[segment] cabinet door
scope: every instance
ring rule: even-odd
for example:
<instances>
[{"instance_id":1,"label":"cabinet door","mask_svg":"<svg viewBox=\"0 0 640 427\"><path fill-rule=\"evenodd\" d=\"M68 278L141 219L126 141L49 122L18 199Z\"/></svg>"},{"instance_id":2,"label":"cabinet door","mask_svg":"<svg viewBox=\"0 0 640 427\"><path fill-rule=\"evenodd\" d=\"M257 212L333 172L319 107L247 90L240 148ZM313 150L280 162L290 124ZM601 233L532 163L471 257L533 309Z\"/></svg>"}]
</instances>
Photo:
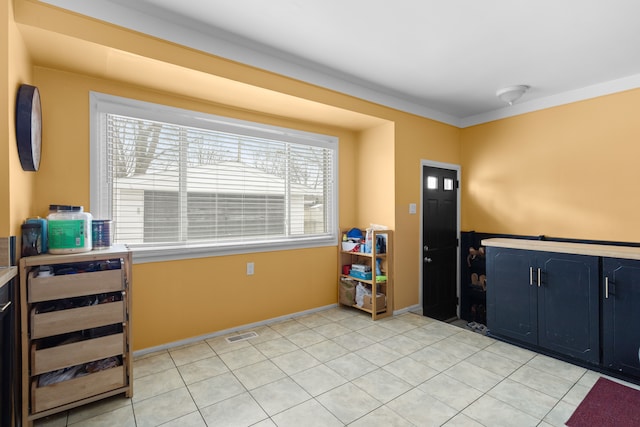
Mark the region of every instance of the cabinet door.
<instances>
[{"instance_id":1,"label":"cabinet door","mask_svg":"<svg viewBox=\"0 0 640 427\"><path fill-rule=\"evenodd\" d=\"M541 347L595 364L599 362L599 258L594 256L543 252L538 254L538 265L541 270L540 281L538 288L538 314L539 326L538 342Z\"/></svg>"},{"instance_id":2,"label":"cabinet door","mask_svg":"<svg viewBox=\"0 0 640 427\"><path fill-rule=\"evenodd\" d=\"M629 375L640 377L640 312L638 308L640 304L640 261L608 258L603 258L603 319L603 365Z\"/></svg>"},{"instance_id":3,"label":"cabinet door","mask_svg":"<svg viewBox=\"0 0 640 427\"><path fill-rule=\"evenodd\" d=\"M12 392L15 387L14 380L14 372L16 372L14 354L14 340L16 336L13 329L14 325L13 321L15 301L13 299L13 289L14 283L12 278L8 283L0 283L0 325L0 426L7 427L11 426L11 420L13 411L12 404Z\"/></svg>"},{"instance_id":4,"label":"cabinet door","mask_svg":"<svg viewBox=\"0 0 640 427\"><path fill-rule=\"evenodd\" d=\"M537 288L531 280L531 273L534 259L531 251L511 249L488 247L486 252L487 268L487 324L489 331L493 334L514 339L531 344L537 344Z\"/></svg>"}]
</instances>

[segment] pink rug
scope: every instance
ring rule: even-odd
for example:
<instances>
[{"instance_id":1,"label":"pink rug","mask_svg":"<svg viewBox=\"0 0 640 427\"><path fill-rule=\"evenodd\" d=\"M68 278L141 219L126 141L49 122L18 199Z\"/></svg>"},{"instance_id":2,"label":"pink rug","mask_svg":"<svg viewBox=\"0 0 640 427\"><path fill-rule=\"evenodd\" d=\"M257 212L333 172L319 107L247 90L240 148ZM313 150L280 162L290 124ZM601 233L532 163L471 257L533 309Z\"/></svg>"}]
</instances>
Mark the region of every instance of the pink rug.
<instances>
[{"instance_id":1,"label":"pink rug","mask_svg":"<svg viewBox=\"0 0 640 427\"><path fill-rule=\"evenodd\" d=\"M640 391L601 377L595 384L566 423L570 427L623 427L640 426Z\"/></svg>"}]
</instances>

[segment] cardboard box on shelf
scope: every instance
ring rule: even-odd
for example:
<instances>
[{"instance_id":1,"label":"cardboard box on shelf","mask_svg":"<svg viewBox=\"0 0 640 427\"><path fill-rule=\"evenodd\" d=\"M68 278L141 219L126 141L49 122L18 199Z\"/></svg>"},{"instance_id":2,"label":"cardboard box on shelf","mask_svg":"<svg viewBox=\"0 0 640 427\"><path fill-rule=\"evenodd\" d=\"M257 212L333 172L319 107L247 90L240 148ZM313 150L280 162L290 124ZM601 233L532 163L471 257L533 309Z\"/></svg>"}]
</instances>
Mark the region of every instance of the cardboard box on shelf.
<instances>
[{"instance_id":1,"label":"cardboard box on shelf","mask_svg":"<svg viewBox=\"0 0 640 427\"><path fill-rule=\"evenodd\" d=\"M386 296L383 294L378 294L376 300L376 307L377 311L379 311L383 310L386 306ZM372 296L370 295L365 295L364 297L363 304L363 308L371 310L372 308Z\"/></svg>"}]
</instances>

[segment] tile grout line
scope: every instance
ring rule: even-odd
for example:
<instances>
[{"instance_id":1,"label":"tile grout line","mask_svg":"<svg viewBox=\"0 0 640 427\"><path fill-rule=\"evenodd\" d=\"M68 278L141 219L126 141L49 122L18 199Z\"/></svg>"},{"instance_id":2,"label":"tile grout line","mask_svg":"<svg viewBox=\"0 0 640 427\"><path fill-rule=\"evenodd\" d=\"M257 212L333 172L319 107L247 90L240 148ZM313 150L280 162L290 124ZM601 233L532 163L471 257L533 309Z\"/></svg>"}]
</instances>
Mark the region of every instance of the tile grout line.
<instances>
[{"instance_id":1,"label":"tile grout line","mask_svg":"<svg viewBox=\"0 0 640 427\"><path fill-rule=\"evenodd\" d=\"M220 403L244 393L247 393L251 398L261 409L268 417L259 422L264 421L268 419L275 423L272 418L277 415L292 409L307 402L314 401L322 407L330 414L344 424L335 414L318 399L321 396L347 384L355 387L380 404L375 408L361 415L350 423L365 418L381 408L386 407L391 411L396 414L387 404L420 387L434 378L442 374L459 382L461 381L445 372L451 368L458 365L463 362L472 363L471 359L480 352L485 351L498 355L519 364L518 367L506 375L496 373L492 371L486 371L501 377L500 380L486 391L480 390L472 386L469 386L481 393L480 396L473 400L460 410L452 408L457 412L445 422L447 422L459 415L464 415L463 411L503 383L506 379L510 379L522 386L533 391L539 392L556 400L555 404L538 422L538 424L542 423L547 416L554 411L563 400L586 375L591 371L588 369L581 375L575 381L571 382L571 386L563 393L562 397L557 398L534 388L510 377L524 366L542 372L557 378L564 379L556 374L528 365L537 355L536 353L530 358L525 361L514 360L505 356L491 348L496 343L501 341L494 340L494 342L482 347L463 340L462 331L468 331L467 329L456 326L461 332L453 332L445 336L440 336L435 341L425 344L404 334L420 329L438 329L438 325L436 321L426 323L418 325L406 321L408 330L402 324L397 324L397 328L389 327L396 323L387 325L383 322L353 329L346 327L350 331L333 336L327 336L315 330L324 326L332 325L344 327L344 323L356 317L357 316L349 316L338 319L333 319L318 313L314 313L328 320L324 323L312 326L317 319L309 319L308 325L297 319L288 319L282 322L277 322L263 327L269 328L278 335L254 344L248 340L249 346L245 348L251 348L264 358L264 360L241 366L236 369L231 369L222 357L222 353L217 352L207 338L203 340L212 352L212 357L216 356L232 376L242 387L243 392L226 398L211 405ZM309 394L309 398L290 407L282 410L272 415L268 413L263 405L258 402L252 393L237 375L236 370L244 368L264 361L268 361L275 365L285 376L278 380L271 381L259 387L268 385L285 378L304 390ZM409 357L422 350L450 339L456 344L463 344L474 348L475 352L464 357L453 365L443 370L432 368L417 360L412 358L415 362L434 370L436 374L423 381L419 384L415 385L406 381L392 372L385 369L389 365L402 358ZM355 355L363 359L370 365L374 366L374 370L361 374L354 378L348 380L344 383L330 388L315 396L310 393L300 384L292 376L307 371L316 367L322 366L334 372L342 378L346 380L344 376L326 364L333 361L350 354ZM394 360L386 362L380 365L358 354L359 351L365 350L369 345L355 350L342 346L335 341L336 338L353 333L356 333L368 338L375 344L385 345L385 341L398 336L403 336L414 341L419 344L419 348L406 354L403 352L395 352L398 357L394 356ZM380 401L373 395L356 384L354 381L378 369L382 369L405 383L409 384L410 388L387 402ZM290 374L273 361L274 358L286 355L301 350L310 357L316 360L318 364ZM321 343L333 343L345 349L347 352L339 356L331 356L326 360L319 359L310 352L308 348ZM282 338L293 344L297 348L294 350L289 350L271 357L258 347L259 344L265 343ZM166 351L173 365L172 369L176 369L180 378L183 387L185 387L201 418L207 424L201 410L205 408L199 408L182 372L180 371L180 367L189 365L204 359L194 359L178 367L176 361L170 349ZM312 344L302 346L290 340L289 337L293 334L311 331L322 336L322 340ZM279 323L290 322L295 322L306 329L293 332L288 330L283 333L271 327ZM386 334L380 330L380 334L375 334L375 338L367 335L361 331L372 326L378 326L391 333L389 337L384 337ZM132 398L131 403L133 415L133 420L136 425L139 425L136 414L135 404L146 401L147 400L179 389L180 387L141 400L134 403ZM514 409L532 417L538 420L538 416L522 410L508 403L496 398L498 400ZM65 412L65 425L70 426L69 411ZM428 394L448 407L448 403L442 400L437 396ZM442 334L452 332L448 327L443 329ZM434 346L434 349L451 355L451 354ZM163 423L174 421L180 417L170 420L163 421ZM404 421L411 422L399 414L398 414ZM158 373L151 373L142 377L155 375ZM390 321L403 319L394 317ZM246 347L242 347L236 350L231 350L228 352L240 350ZM195 382L206 381L208 378ZM223 374L219 373L210 378ZM193 345L198 345L201 341L198 343L193 343ZM474 421L480 423L480 421L474 419Z\"/></svg>"}]
</instances>

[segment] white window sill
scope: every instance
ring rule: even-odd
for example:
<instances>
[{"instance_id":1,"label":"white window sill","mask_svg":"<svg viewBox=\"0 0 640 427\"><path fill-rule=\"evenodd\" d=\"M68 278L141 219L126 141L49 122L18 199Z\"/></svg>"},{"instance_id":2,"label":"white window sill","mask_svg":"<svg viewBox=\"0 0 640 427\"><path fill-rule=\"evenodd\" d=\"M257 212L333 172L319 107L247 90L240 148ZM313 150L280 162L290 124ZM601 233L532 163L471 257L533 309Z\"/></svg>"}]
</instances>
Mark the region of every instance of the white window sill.
<instances>
[{"instance_id":1,"label":"white window sill","mask_svg":"<svg viewBox=\"0 0 640 427\"><path fill-rule=\"evenodd\" d=\"M321 247L338 246L338 238L303 239L299 241L290 241L283 243L266 242L262 243L241 244L232 246L219 246L188 244L177 246L164 247L160 246L152 247L136 247L134 244L129 246L133 254L133 264L201 258L242 254L302 249L307 249Z\"/></svg>"}]
</instances>

